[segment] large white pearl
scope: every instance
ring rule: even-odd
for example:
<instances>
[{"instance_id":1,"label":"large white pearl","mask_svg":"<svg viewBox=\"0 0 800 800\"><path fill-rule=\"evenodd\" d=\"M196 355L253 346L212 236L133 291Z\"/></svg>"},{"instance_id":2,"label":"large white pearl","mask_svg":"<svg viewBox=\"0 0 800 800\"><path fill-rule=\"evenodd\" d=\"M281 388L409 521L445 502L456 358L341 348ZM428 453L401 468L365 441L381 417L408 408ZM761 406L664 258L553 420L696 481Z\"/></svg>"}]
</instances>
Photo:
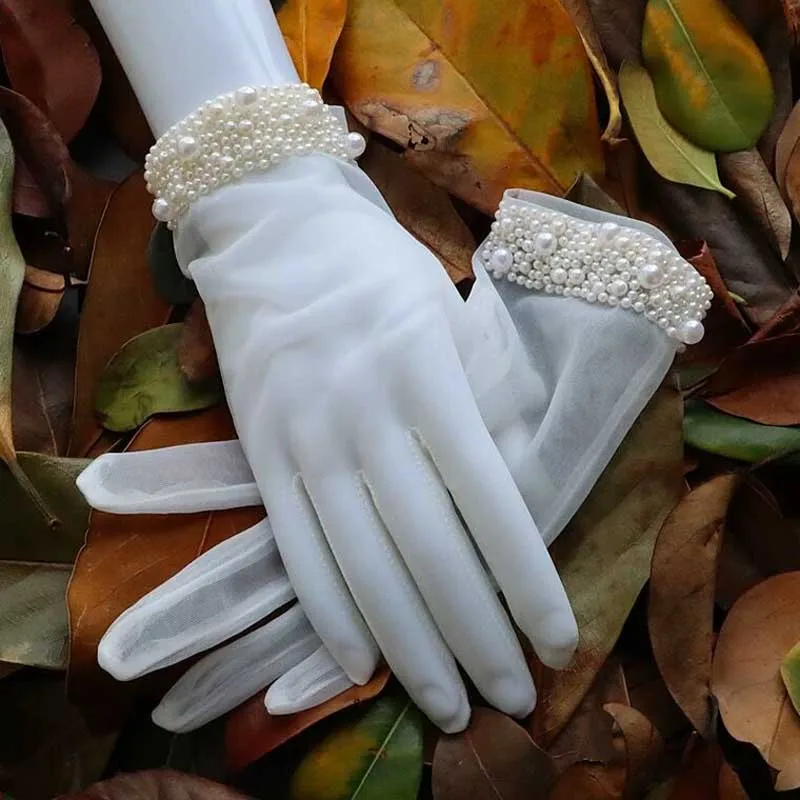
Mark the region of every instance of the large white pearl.
<instances>
[{"instance_id":1,"label":"large white pearl","mask_svg":"<svg viewBox=\"0 0 800 800\"><path fill-rule=\"evenodd\" d=\"M554 253L557 248L557 239L555 235L549 232L542 232L537 235L534 240L534 251L540 255L550 255Z\"/></svg>"},{"instance_id":2,"label":"large white pearl","mask_svg":"<svg viewBox=\"0 0 800 800\"><path fill-rule=\"evenodd\" d=\"M653 263L649 263L640 268L637 275L638 280L641 285L648 289L652 289L661 285L666 278L663 268L657 264Z\"/></svg>"},{"instance_id":3,"label":"large white pearl","mask_svg":"<svg viewBox=\"0 0 800 800\"><path fill-rule=\"evenodd\" d=\"M618 279L611 281L608 287L608 293L617 298L623 297L628 292L628 285L625 281Z\"/></svg>"},{"instance_id":4,"label":"large white pearl","mask_svg":"<svg viewBox=\"0 0 800 800\"><path fill-rule=\"evenodd\" d=\"M702 340L704 335L704 327L702 323L696 320L689 320L682 323L678 331L680 340L684 343L688 345L696 344Z\"/></svg>"},{"instance_id":5,"label":"large white pearl","mask_svg":"<svg viewBox=\"0 0 800 800\"><path fill-rule=\"evenodd\" d=\"M172 210L169 202L162 198L159 198L154 201L152 208L152 213L155 218L161 222L165 222L169 221L172 215Z\"/></svg>"},{"instance_id":6,"label":"large white pearl","mask_svg":"<svg viewBox=\"0 0 800 800\"><path fill-rule=\"evenodd\" d=\"M608 222L602 224L599 229L598 238L599 242L604 245L610 245L616 238L620 232L620 226L615 223Z\"/></svg>"},{"instance_id":7,"label":"large white pearl","mask_svg":"<svg viewBox=\"0 0 800 800\"><path fill-rule=\"evenodd\" d=\"M350 132L347 136L346 141L346 145L348 156L352 159L357 158L363 154L366 148L366 140L359 132Z\"/></svg>"},{"instance_id":8,"label":"large white pearl","mask_svg":"<svg viewBox=\"0 0 800 800\"><path fill-rule=\"evenodd\" d=\"M496 250L492 256L491 261L491 266L495 272L505 273L510 269L513 263L513 257L511 253L507 248L501 247Z\"/></svg>"}]
</instances>

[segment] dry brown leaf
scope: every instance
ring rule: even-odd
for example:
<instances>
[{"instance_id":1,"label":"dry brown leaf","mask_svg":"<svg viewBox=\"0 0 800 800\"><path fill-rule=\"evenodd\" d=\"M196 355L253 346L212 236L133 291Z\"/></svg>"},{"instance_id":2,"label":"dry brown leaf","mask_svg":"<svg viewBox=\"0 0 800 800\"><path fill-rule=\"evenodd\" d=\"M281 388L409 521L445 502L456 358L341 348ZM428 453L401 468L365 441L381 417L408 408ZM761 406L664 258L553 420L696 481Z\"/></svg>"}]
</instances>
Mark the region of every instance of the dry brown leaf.
<instances>
[{"instance_id":1,"label":"dry brown leaf","mask_svg":"<svg viewBox=\"0 0 800 800\"><path fill-rule=\"evenodd\" d=\"M787 196L787 187L788 173L800 141L800 101L793 108L781 132L776 145L775 168L776 181L782 193ZM792 168L796 173L798 166L796 160Z\"/></svg>"},{"instance_id":2,"label":"dry brown leaf","mask_svg":"<svg viewBox=\"0 0 800 800\"><path fill-rule=\"evenodd\" d=\"M230 714L227 719L225 736L227 765L232 772L238 772L317 723L345 709L374 698L383 692L390 678L389 668L381 668L366 685L353 687L323 704L302 712L285 716L272 716L267 713L264 704L264 692L259 693Z\"/></svg>"},{"instance_id":3,"label":"dry brown leaf","mask_svg":"<svg viewBox=\"0 0 800 800\"><path fill-rule=\"evenodd\" d=\"M287 0L280 7L276 17L299 76L303 81L316 88L321 90L329 71L335 47L341 34L347 14L347 0Z\"/></svg>"},{"instance_id":4,"label":"dry brown leaf","mask_svg":"<svg viewBox=\"0 0 800 800\"><path fill-rule=\"evenodd\" d=\"M682 766L672 783L671 789L664 795L665 800L749 800L735 772L724 760L723 752L716 741L704 741L695 735L689 742L684 753Z\"/></svg>"},{"instance_id":5,"label":"dry brown leaf","mask_svg":"<svg viewBox=\"0 0 800 800\"><path fill-rule=\"evenodd\" d=\"M767 425L791 426L800 424L800 333L793 333L747 344L736 350L727 357L706 385L704 392L707 402L723 412Z\"/></svg>"},{"instance_id":6,"label":"dry brown leaf","mask_svg":"<svg viewBox=\"0 0 800 800\"><path fill-rule=\"evenodd\" d=\"M548 800L621 800L624 791L626 770L624 765L604 765L587 762L581 762L573 765L562 775L548 796Z\"/></svg>"},{"instance_id":7,"label":"dry brown leaf","mask_svg":"<svg viewBox=\"0 0 800 800\"><path fill-rule=\"evenodd\" d=\"M775 182L758 150L752 149L746 151L719 154L718 161L721 177L725 185L736 193L736 202L740 203L752 221L756 223L781 256L785 261L789 253L792 229L792 218Z\"/></svg>"},{"instance_id":8,"label":"dry brown leaf","mask_svg":"<svg viewBox=\"0 0 800 800\"><path fill-rule=\"evenodd\" d=\"M83 127L96 100L101 80L99 59L93 45L85 31L75 21L73 0L5 0L0 6L0 45L4 64L13 88L34 102L53 122L66 142L70 142Z\"/></svg>"},{"instance_id":9,"label":"dry brown leaf","mask_svg":"<svg viewBox=\"0 0 800 800\"><path fill-rule=\"evenodd\" d=\"M204 304L201 298L196 298L189 310L183 324L183 330L178 349L178 356L181 369L186 378L191 382L204 382L217 379L220 375L219 368L211 331L207 318Z\"/></svg>"},{"instance_id":10,"label":"dry brown leaf","mask_svg":"<svg viewBox=\"0 0 800 800\"><path fill-rule=\"evenodd\" d=\"M785 655L800 639L800 572L790 572L770 578L746 593L731 609L720 632L713 660L712 687L726 728L735 738L755 745L768 763L778 771L776 786L778 790L800 788L800 718L794 711L780 675L780 666Z\"/></svg>"},{"instance_id":11,"label":"dry brown leaf","mask_svg":"<svg viewBox=\"0 0 800 800\"><path fill-rule=\"evenodd\" d=\"M793 41L796 45L800 40L800 0L782 0Z\"/></svg>"},{"instance_id":12,"label":"dry brown leaf","mask_svg":"<svg viewBox=\"0 0 800 800\"><path fill-rule=\"evenodd\" d=\"M738 484L738 476L722 475L694 489L682 501L666 521L657 539L652 562L648 615L648 623L654 658L673 697L697 730L706 737L712 734L714 718L710 695L711 662L716 571L725 521L731 500Z\"/></svg>"},{"instance_id":13,"label":"dry brown leaf","mask_svg":"<svg viewBox=\"0 0 800 800\"><path fill-rule=\"evenodd\" d=\"M29 334L39 332L49 325L55 317L63 300L66 287L66 281L64 276L43 271L27 265L18 305L15 326L16 334Z\"/></svg>"},{"instance_id":14,"label":"dry brown leaf","mask_svg":"<svg viewBox=\"0 0 800 800\"><path fill-rule=\"evenodd\" d=\"M139 682L123 687L101 671L96 661L96 645L111 623L125 610L149 591L162 583L208 549L255 524L265 515L263 509L251 508L228 511L187 515L146 516L92 513L86 542L77 559L67 598L70 617L70 696L91 713L114 712L114 705L129 702L141 688ZM227 409L216 408L206 412L166 420L156 419L144 426L129 445L129 450L146 450L186 443L234 439L234 431ZM155 676L154 682L161 685L171 677Z\"/></svg>"},{"instance_id":15,"label":"dry brown leaf","mask_svg":"<svg viewBox=\"0 0 800 800\"><path fill-rule=\"evenodd\" d=\"M146 252L153 226L150 197L141 174L136 172L114 192L101 222L94 250L88 288L81 316L77 361L73 430L69 453L76 456L85 454L103 431L94 413L94 399L97 381L108 361L126 341L145 331L163 324L167 321L172 308L155 292L146 258Z\"/></svg>"},{"instance_id":16,"label":"dry brown leaf","mask_svg":"<svg viewBox=\"0 0 800 800\"><path fill-rule=\"evenodd\" d=\"M626 767L626 783L625 796L638 798L652 781L664 753L664 742L659 732L647 718L640 711L627 705L612 703L604 705L604 709L615 721L615 730L623 738Z\"/></svg>"},{"instance_id":17,"label":"dry brown leaf","mask_svg":"<svg viewBox=\"0 0 800 800\"><path fill-rule=\"evenodd\" d=\"M474 708L468 729L461 734L440 737L435 753L432 770L433 800L461 800L468 797L474 800L524 800L545 794L555 782L556 772L551 757L536 745L525 730L511 718L495 710L484 708Z\"/></svg>"},{"instance_id":18,"label":"dry brown leaf","mask_svg":"<svg viewBox=\"0 0 800 800\"><path fill-rule=\"evenodd\" d=\"M376 184L400 223L422 243L437 255L454 283L473 278L472 257L476 247L475 239L455 209L447 193L410 167L406 161L383 145L373 140L359 163Z\"/></svg>"},{"instance_id":19,"label":"dry brown leaf","mask_svg":"<svg viewBox=\"0 0 800 800\"><path fill-rule=\"evenodd\" d=\"M62 796L61 800L248 800L245 796L227 787L196 776L167 769L160 769L128 774L119 774L114 778L95 784L84 791Z\"/></svg>"},{"instance_id":20,"label":"dry brown leaf","mask_svg":"<svg viewBox=\"0 0 800 800\"><path fill-rule=\"evenodd\" d=\"M66 226L70 251L70 271L80 278L85 278L88 273L98 229L117 184L94 177L73 162L67 165L70 187L70 191L66 206Z\"/></svg>"}]
</instances>

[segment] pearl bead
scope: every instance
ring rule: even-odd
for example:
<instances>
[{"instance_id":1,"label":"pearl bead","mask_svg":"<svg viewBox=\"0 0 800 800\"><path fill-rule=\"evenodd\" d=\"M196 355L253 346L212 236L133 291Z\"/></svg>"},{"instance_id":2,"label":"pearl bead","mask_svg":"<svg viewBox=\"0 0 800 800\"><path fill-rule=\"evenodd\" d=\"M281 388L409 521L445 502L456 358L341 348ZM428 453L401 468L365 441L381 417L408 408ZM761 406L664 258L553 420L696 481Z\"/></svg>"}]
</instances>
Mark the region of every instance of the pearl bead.
<instances>
[{"instance_id":1,"label":"pearl bead","mask_svg":"<svg viewBox=\"0 0 800 800\"><path fill-rule=\"evenodd\" d=\"M628 292L628 285L622 280L613 280L608 287L608 293L617 298L623 297Z\"/></svg>"},{"instance_id":2,"label":"pearl bead","mask_svg":"<svg viewBox=\"0 0 800 800\"><path fill-rule=\"evenodd\" d=\"M679 332L680 341L688 345L696 344L702 340L705 332L704 327L701 322L694 320L687 320L680 325Z\"/></svg>"},{"instance_id":3,"label":"pearl bead","mask_svg":"<svg viewBox=\"0 0 800 800\"><path fill-rule=\"evenodd\" d=\"M620 232L620 226L614 223L606 222L601 225L599 230L598 239L602 244L607 246L612 244L614 240Z\"/></svg>"},{"instance_id":4,"label":"pearl bead","mask_svg":"<svg viewBox=\"0 0 800 800\"><path fill-rule=\"evenodd\" d=\"M178 139L177 145L177 149L179 157L184 160L190 160L196 157L199 151L199 144L196 138L191 136L183 136Z\"/></svg>"},{"instance_id":5,"label":"pearl bead","mask_svg":"<svg viewBox=\"0 0 800 800\"><path fill-rule=\"evenodd\" d=\"M637 277L640 284L644 287L650 289L658 287L663 283L665 276L662 267L656 264L652 263L642 266L638 272Z\"/></svg>"},{"instance_id":6,"label":"pearl bead","mask_svg":"<svg viewBox=\"0 0 800 800\"><path fill-rule=\"evenodd\" d=\"M154 201L152 208L152 213L155 218L160 221L163 222L170 220L172 210L170 205L164 198L159 198Z\"/></svg>"},{"instance_id":7,"label":"pearl bead","mask_svg":"<svg viewBox=\"0 0 800 800\"><path fill-rule=\"evenodd\" d=\"M235 97L237 103L242 106L251 106L257 101L259 92L255 87L249 86L244 86L236 90Z\"/></svg>"},{"instance_id":8,"label":"pearl bead","mask_svg":"<svg viewBox=\"0 0 800 800\"><path fill-rule=\"evenodd\" d=\"M546 232L538 233L534 241L534 249L537 254L542 255L550 255L554 253L557 248L557 242L556 238L552 233Z\"/></svg>"},{"instance_id":9,"label":"pearl bead","mask_svg":"<svg viewBox=\"0 0 800 800\"><path fill-rule=\"evenodd\" d=\"M495 251L491 259L491 265L495 271L507 272L513 264L513 258L511 253L507 248L501 247Z\"/></svg>"},{"instance_id":10,"label":"pearl bead","mask_svg":"<svg viewBox=\"0 0 800 800\"><path fill-rule=\"evenodd\" d=\"M561 285L566 283L568 276L567 271L562 268L556 268L551 272L550 276L553 283Z\"/></svg>"},{"instance_id":11,"label":"pearl bead","mask_svg":"<svg viewBox=\"0 0 800 800\"><path fill-rule=\"evenodd\" d=\"M353 159L357 158L363 154L366 148L366 140L359 132L350 132L346 138L346 148L349 156Z\"/></svg>"}]
</instances>

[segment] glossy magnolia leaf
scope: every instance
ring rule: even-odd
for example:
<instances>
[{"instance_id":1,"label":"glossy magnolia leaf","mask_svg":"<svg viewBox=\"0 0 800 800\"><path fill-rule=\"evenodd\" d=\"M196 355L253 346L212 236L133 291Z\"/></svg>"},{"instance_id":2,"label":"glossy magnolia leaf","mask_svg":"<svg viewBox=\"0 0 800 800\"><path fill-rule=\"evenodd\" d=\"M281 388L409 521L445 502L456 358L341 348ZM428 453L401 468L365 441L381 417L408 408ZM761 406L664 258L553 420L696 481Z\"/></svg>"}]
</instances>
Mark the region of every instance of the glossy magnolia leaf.
<instances>
[{"instance_id":1,"label":"glossy magnolia leaf","mask_svg":"<svg viewBox=\"0 0 800 800\"><path fill-rule=\"evenodd\" d=\"M758 48L741 24L721 0L648 0L643 28L642 49L646 65L653 79L660 109L671 124L700 147L723 152L745 150L754 146L769 122L774 104L773 84L768 67Z\"/></svg>"},{"instance_id":2,"label":"glossy magnolia leaf","mask_svg":"<svg viewBox=\"0 0 800 800\"><path fill-rule=\"evenodd\" d=\"M695 489L683 499L666 521L657 539L652 562L648 610L648 624L654 657L670 693L700 734L711 736L714 722L710 696L711 658L714 633L713 620L717 565L728 508L738 483L737 475L721 475Z\"/></svg>"},{"instance_id":3,"label":"glossy magnolia leaf","mask_svg":"<svg viewBox=\"0 0 800 800\"><path fill-rule=\"evenodd\" d=\"M789 572L769 579L756 586L739 599L728 614L720 632L714 655L712 685L726 729L736 738L754 745L770 765L778 771L776 789L781 790L800 788L800 717L789 707L791 702L781 677L781 666L786 654L800 639L800 572Z\"/></svg>"},{"instance_id":4,"label":"glossy magnolia leaf","mask_svg":"<svg viewBox=\"0 0 800 800\"><path fill-rule=\"evenodd\" d=\"M211 407L223 399L221 386L215 383L208 385L192 383L187 380L180 368L178 350L183 328L182 324L172 324L148 331L127 342L108 364L98 383L96 408L104 427L116 433L135 430L150 417L157 414L193 411Z\"/></svg>"},{"instance_id":5,"label":"glossy magnolia leaf","mask_svg":"<svg viewBox=\"0 0 800 800\"><path fill-rule=\"evenodd\" d=\"M688 406L684 418L684 434L686 443L703 451L751 463L757 463L770 459L787 458L787 463L795 463L796 455L800 448L800 428L763 425L716 411L703 403Z\"/></svg>"},{"instance_id":6,"label":"glossy magnolia leaf","mask_svg":"<svg viewBox=\"0 0 800 800\"><path fill-rule=\"evenodd\" d=\"M662 387L645 409L577 514L551 547L551 552L570 599L578 622L580 637L577 653L569 667L560 672L548 672L546 686L540 686L539 701L532 718L531 728L535 741L548 745L567 722L594 681L617 641L626 620L648 578L655 539L667 516L677 503L683 491L682 471L681 400L674 391Z\"/></svg>"},{"instance_id":7,"label":"glossy magnolia leaf","mask_svg":"<svg viewBox=\"0 0 800 800\"><path fill-rule=\"evenodd\" d=\"M499 0L466 4L458 0L431 3L425 0L350 0L345 27L334 57L331 75L334 87L360 122L404 147L406 157L432 180L483 211L493 214L504 190L512 185L562 195L580 172L602 173L600 143L591 73L579 35L559 0Z\"/></svg>"},{"instance_id":8,"label":"glossy magnolia leaf","mask_svg":"<svg viewBox=\"0 0 800 800\"><path fill-rule=\"evenodd\" d=\"M406 697L388 697L379 700L357 721L346 726L333 733L307 755L292 778L290 794L292 800L405 800L416 800L420 785L422 766L422 724L420 714Z\"/></svg>"},{"instance_id":9,"label":"glossy magnolia leaf","mask_svg":"<svg viewBox=\"0 0 800 800\"><path fill-rule=\"evenodd\" d=\"M72 569L70 565L18 563L0 560L0 662L50 669L65 669L69 650L66 602L66 591Z\"/></svg>"},{"instance_id":10,"label":"glossy magnolia leaf","mask_svg":"<svg viewBox=\"0 0 800 800\"><path fill-rule=\"evenodd\" d=\"M263 690L228 715L226 723L226 750L228 767L233 772L238 772L314 725L347 708L374 698L383 692L389 681L391 675L387 667L379 670L365 686L354 686L328 701L305 711L287 715L269 715L265 709Z\"/></svg>"},{"instance_id":11,"label":"glossy magnolia leaf","mask_svg":"<svg viewBox=\"0 0 800 800\"><path fill-rule=\"evenodd\" d=\"M528 734L516 721L498 711L475 707L468 729L459 735L441 737L436 747L432 770L433 800L461 800L468 797L472 800L524 800L539 796L545 796L555 781L556 771L552 758L535 744Z\"/></svg>"},{"instance_id":12,"label":"glossy magnolia leaf","mask_svg":"<svg viewBox=\"0 0 800 800\"><path fill-rule=\"evenodd\" d=\"M780 669L782 678L789 697L796 712L800 715L800 643L794 645L784 658Z\"/></svg>"},{"instance_id":13,"label":"glossy magnolia leaf","mask_svg":"<svg viewBox=\"0 0 800 800\"><path fill-rule=\"evenodd\" d=\"M672 126L660 112L651 78L643 67L632 62L624 62L619 77L623 101L637 139L648 161L660 175L668 180L717 191L731 198L733 194L722 185L719 178L714 154L698 147L687 139Z\"/></svg>"},{"instance_id":14,"label":"glossy magnolia leaf","mask_svg":"<svg viewBox=\"0 0 800 800\"><path fill-rule=\"evenodd\" d=\"M276 17L300 79L321 91L328 73L335 48L344 25L347 12L347 0L288 0L280 6Z\"/></svg>"},{"instance_id":15,"label":"glossy magnolia leaf","mask_svg":"<svg viewBox=\"0 0 800 800\"><path fill-rule=\"evenodd\" d=\"M158 223L154 228L148 245L147 259L154 285L159 296L167 303L178 305L190 304L197 296L197 291L195 283L183 274L178 264L174 249L173 235L165 223Z\"/></svg>"}]
</instances>

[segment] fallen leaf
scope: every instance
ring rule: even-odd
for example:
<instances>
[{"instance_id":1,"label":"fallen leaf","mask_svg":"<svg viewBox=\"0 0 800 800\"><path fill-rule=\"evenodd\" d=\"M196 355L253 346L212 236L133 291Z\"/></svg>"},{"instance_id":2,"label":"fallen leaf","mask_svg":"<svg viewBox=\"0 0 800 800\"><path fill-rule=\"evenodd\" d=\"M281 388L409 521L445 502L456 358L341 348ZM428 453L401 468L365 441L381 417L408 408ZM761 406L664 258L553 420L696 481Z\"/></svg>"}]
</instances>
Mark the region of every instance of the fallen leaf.
<instances>
[{"instance_id":1,"label":"fallen leaf","mask_svg":"<svg viewBox=\"0 0 800 800\"><path fill-rule=\"evenodd\" d=\"M800 173L800 157L796 153L800 139L800 100L793 108L777 140L775 154L775 174L778 185L783 194L787 196L787 182L790 178L796 182L800 176L790 176L789 172Z\"/></svg>"},{"instance_id":2,"label":"fallen leaf","mask_svg":"<svg viewBox=\"0 0 800 800\"><path fill-rule=\"evenodd\" d=\"M672 696L701 735L708 737L713 734L714 718L710 689L716 571L725 522L731 500L738 484L736 475L720 475L695 489L685 497L667 519L657 539L652 562L649 597L648 623L654 658Z\"/></svg>"},{"instance_id":3,"label":"fallen leaf","mask_svg":"<svg viewBox=\"0 0 800 800\"><path fill-rule=\"evenodd\" d=\"M793 333L743 345L728 356L706 385L704 395L708 403L723 412L767 425L778 426L800 425L800 333Z\"/></svg>"},{"instance_id":4,"label":"fallen leaf","mask_svg":"<svg viewBox=\"0 0 800 800\"><path fill-rule=\"evenodd\" d=\"M28 334L40 332L53 321L59 309L65 293L66 283L64 276L50 273L28 266L25 270L25 277L18 302L15 329L17 334Z\"/></svg>"},{"instance_id":5,"label":"fallen leaf","mask_svg":"<svg viewBox=\"0 0 800 800\"><path fill-rule=\"evenodd\" d=\"M61 796L61 800L248 800L245 796L227 787L200 777L166 769L158 769L129 774L120 774L113 778L96 784L81 792Z\"/></svg>"},{"instance_id":6,"label":"fallen leaf","mask_svg":"<svg viewBox=\"0 0 800 800\"><path fill-rule=\"evenodd\" d=\"M745 151L721 154L719 158L719 167L723 178L736 194L737 201L741 203L744 210L759 227L784 260L788 257L791 239L792 221L791 215L782 198L778 188L758 150L752 149Z\"/></svg>"},{"instance_id":7,"label":"fallen leaf","mask_svg":"<svg viewBox=\"0 0 800 800\"><path fill-rule=\"evenodd\" d=\"M785 9L786 16L789 22L795 44L800 40L800 0L783 0L783 6Z\"/></svg>"},{"instance_id":8,"label":"fallen leaf","mask_svg":"<svg viewBox=\"0 0 800 800\"><path fill-rule=\"evenodd\" d=\"M623 121L620 106L620 101L616 75L609 65L596 29L587 0L564 0L563 5L569 13L577 29L583 43L588 58L604 91L608 104L609 119L602 137L604 141L611 142L615 141L620 133Z\"/></svg>"},{"instance_id":9,"label":"fallen leaf","mask_svg":"<svg viewBox=\"0 0 800 800\"><path fill-rule=\"evenodd\" d=\"M328 74L336 45L343 29L347 13L347 0L289 0L282 4L276 15L277 20L298 74L301 80L316 88L321 90Z\"/></svg>"},{"instance_id":10,"label":"fallen leaf","mask_svg":"<svg viewBox=\"0 0 800 800\"><path fill-rule=\"evenodd\" d=\"M642 39L643 57L654 84L659 107L668 121L698 146L708 150L729 152L748 149L754 146L767 126L773 112L774 96L771 76L763 56L740 22L720 0L706 0L701 4L685 0L647 0Z\"/></svg>"},{"instance_id":11,"label":"fallen leaf","mask_svg":"<svg viewBox=\"0 0 800 800\"><path fill-rule=\"evenodd\" d=\"M652 80L644 68L632 62L623 62L619 77L622 98L638 142L649 162L658 174L670 181L716 191L731 199L734 195L720 183L716 161L713 153L700 148L688 140L663 117L658 106Z\"/></svg>"},{"instance_id":12,"label":"fallen leaf","mask_svg":"<svg viewBox=\"0 0 800 800\"><path fill-rule=\"evenodd\" d=\"M233 772L238 772L314 725L343 710L374 698L383 692L391 676L388 668L381 668L365 686L355 686L326 702L305 711L289 715L272 716L266 712L263 691L229 714L226 721L226 751L228 768Z\"/></svg>"},{"instance_id":13,"label":"fallen leaf","mask_svg":"<svg viewBox=\"0 0 800 800\"><path fill-rule=\"evenodd\" d=\"M658 731L640 711L627 705L610 703L603 708L614 720L615 726L624 740L626 767L626 796L639 797L652 781L654 773L663 756L664 742Z\"/></svg>"},{"instance_id":14,"label":"fallen leaf","mask_svg":"<svg viewBox=\"0 0 800 800\"><path fill-rule=\"evenodd\" d=\"M710 453L750 463L759 463L769 460L790 456L800 450L800 430L795 428L763 425L722 413L702 403L692 403L686 410L684 418L684 436L687 444Z\"/></svg>"},{"instance_id":15,"label":"fallen leaf","mask_svg":"<svg viewBox=\"0 0 800 800\"><path fill-rule=\"evenodd\" d=\"M98 380L95 408L105 429L118 433L134 431L153 415L182 413L206 409L222 401L224 396L221 385L203 385L190 382L182 372L178 357L178 348L183 332L183 324L172 324L149 330L130 340L111 359Z\"/></svg>"},{"instance_id":16,"label":"fallen leaf","mask_svg":"<svg viewBox=\"0 0 800 800\"><path fill-rule=\"evenodd\" d=\"M697 736L693 736L686 748L681 767L664 796L664 800L748 800L746 796L736 774L724 760L723 752L716 741L704 741Z\"/></svg>"},{"instance_id":17,"label":"fallen leaf","mask_svg":"<svg viewBox=\"0 0 800 800\"><path fill-rule=\"evenodd\" d=\"M33 101L55 124L65 141L70 142L83 127L93 107L100 87L101 77L98 55L85 31L75 23L72 0L5 0L0 7L0 48L12 88Z\"/></svg>"},{"instance_id":18,"label":"fallen leaf","mask_svg":"<svg viewBox=\"0 0 800 800\"><path fill-rule=\"evenodd\" d=\"M754 333L750 341L755 342L781 335L800 332L800 294L795 293L781 306L765 324Z\"/></svg>"},{"instance_id":19,"label":"fallen leaf","mask_svg":"<svg viewBox=\"0 0 800 800\"><path fill-rule=\"evenodd\" d=\"M177 305L183 305L192 303L198 295L196 286L192 280L183 274L178 263L174 248L173 235L165 223L158 223L154 228L148 246L147 255L148 263L156 290L163 300L169 303Z\"/></svg>"},{"instance_id":20,"label":"fallen leaf","mask_svg":"<svg viewBox=\"0 0 800 800\"><path fill-rule=\"evenodd\" d=\"M780 671L783 682L790 700L797 714L800 714L800 644L795 644L789 652L785 656L781 664Z\"/></svg>"},{"instance_id":21,"label":"fallen leaf","mask_svg":"<svg viewBox=\"0 0 800 800\"><path fill-rule=\"evenodd\" d=\"M548 689L540 692L539 703L532 717L531 730L536 741L546 747L564 726L585 695L615 644L629 613L648 578L653 548L658 531L683 492L682 470L681 401L673 390L661 388L633 427L579 512L550 549L565 586L578 622L580 637L577 653L567 670L547 673Z\"/></svg>"},{"instance_id":22,"label":"fallen leaf","mask_svg":"<svg viewBox=\"0 0 800 800\"><path fill-rule=\"evenodd\" d=\"M190 308L184 321L178 348L178 358L181 372L190 383L200 383L217 380L221 377L211 330L208 321L203 301L198 297Z\"/></svg>"},{"instance_id":23,"label":"fallen leaf","mask_svg":"<svg viewBox=\"0 0 800 800\"><path fill-rule=\"evenodd\" d=\"M411 168L403 159L378 142L372 142L358 163L375 183L400 224L439 258L454 283L473 278L472 257L476 247L475 238L456 211L447 193Z\"/></svg>"},{"instance_id":24,"label":"fallen leaf","mask_svg":"<svg viewBox=\"0 0 800 800\"><path fill-rule=\"evenodd\" d=\"M257 523L264 515L263 509L240 509L222 512L160 516L116 515L92 511L85 545L78 556L68 594L71 643L69 685L70 695L91 716L116 715L122 706L131 702L146 688L166 690L169 680L175 681L176 675L155 675L152 680L122 686L103 672L96 663L97 644L112 622L126 609L210 548ZM221 406L202 413L149 421L133 438L128 450L146 450L186 443L226 440L236 437L227 410Z\"/></svg>"},{"instance_id":25,"label":"fallen leaf","mask_svg":"<svg viewBox=\"0 0 800 800\"><path fill-rule=\"evenodd\" d=\"M641 0L620 0L610 3L605 0L586 0L607 59L612 67L618 71L624 61L641 63L641 42L645 8L645 3Z\"/></svg>"},{"instance_id":26,"label":"fallen leaf","mask_svg":"<svg viewBox=\"0 0 800 800\"><path fill-rule=\"evenodd\" d=\"M745 594L731 609L721 629L713 660L712 690L719 704L720 711L727 730L735 738L755 745L769 764L778 771L776 787L779 791L800 787L800 718L794 711L780 675L780 666L785 655L800 638L800 616L796 613L800 600L800 572L791 572L768 579Z\"/></svg>"},{"instance_id":27,"label":"fallen leaf","mask_svg":"<svg viewBox=\"0 0 800 800\"><path fill-rule=\"evenodd\" d=\"M568 15L557 0L530 0L472 4L467 8L454 0L430 5L420 0L350 0L347 21L334 57L331 76L335 89L362 124L404 146L406 158L435 182L486 213L493 214L504 190L510 185L562 194L580 172L601 173L600 142L591 76L582 43Z\"/></svg>"},{"instance_id":28,"label":"fallen leaf","mask_svg":"<svg viewBox=\"0 0 800 800\"><path fill-rule=\"evenodd\" d=\"M436 747L432 769L432 791L434 800L461 800L468 797L474 800L524 800L545 794L555 782L556 771L550 756L536 745L525 730L515 721L500 712L485 708L474 708L469 727L461 734L441 737Z\"/></svg>"},{"instance_id":29,"label":"fallen leaf","mask_svg":"<svg viewBox=\"0 0 800 800\"><path fill-rule=\"evenodd\" d=\"M573 764L560 778L548 796L548 800L620 800L623 796L625 781L625 767L620 765L610 766L586 762Z\"/></svg>"},{"instance_id":30,"label":"fallen leaf","mask_svg":"<svg viewBox=\"0 0 800 800\"><path fill-rule=\"evenodd\" d=\"M68 237L69 253L69 269L71 273L82 279L86 277L89 271L96 238L100 225L117 184L91 175L71 161L67 167L70 189L65 211L65 220Z\"/></svg>"},{"instance_id":31,"label":"fallen leaf","mask_svg":"<svg viewBox=\"0 0 800 800\"><path fill-rule=\"evenodd\" d=\"M68 624L65 598L72 565L18 563L0 560L0 660L18 665L51 669L66 669L69 647Z\"/></svg>"},{"instance_id":32,"label":"fallen leaf","mask_svg":"<svg viewBox=\"0 0 800 800\"><path fill-rule=\"evenodd\" d=\"M113 193L97 234L87 292L81 315L77 359L73 428L69 451L73 455L81 455L87 452L103 432L93 409L97 382L107 363L126 341L147 330L164 324L169 318L171 306L158 296L151 280L146 258L146 251L153 225L151 210L152 200L147 192L141 173L135 173Z\"/></svg>"},{"instance_id":33,"label":"fallen leaf","mask_svg":"<svg viewBox=\"0 0 800 800\"><path fill-rule=\"evenodd\" d=\"M326 738L306 755L292 778L289 796L294 800L378 800L390 797L394 800L416 800L420 784L422 768L422 726L421 715L406 697L385 697L378 700L355 722L349 722Z\"/></svg>"}]
</instances>

